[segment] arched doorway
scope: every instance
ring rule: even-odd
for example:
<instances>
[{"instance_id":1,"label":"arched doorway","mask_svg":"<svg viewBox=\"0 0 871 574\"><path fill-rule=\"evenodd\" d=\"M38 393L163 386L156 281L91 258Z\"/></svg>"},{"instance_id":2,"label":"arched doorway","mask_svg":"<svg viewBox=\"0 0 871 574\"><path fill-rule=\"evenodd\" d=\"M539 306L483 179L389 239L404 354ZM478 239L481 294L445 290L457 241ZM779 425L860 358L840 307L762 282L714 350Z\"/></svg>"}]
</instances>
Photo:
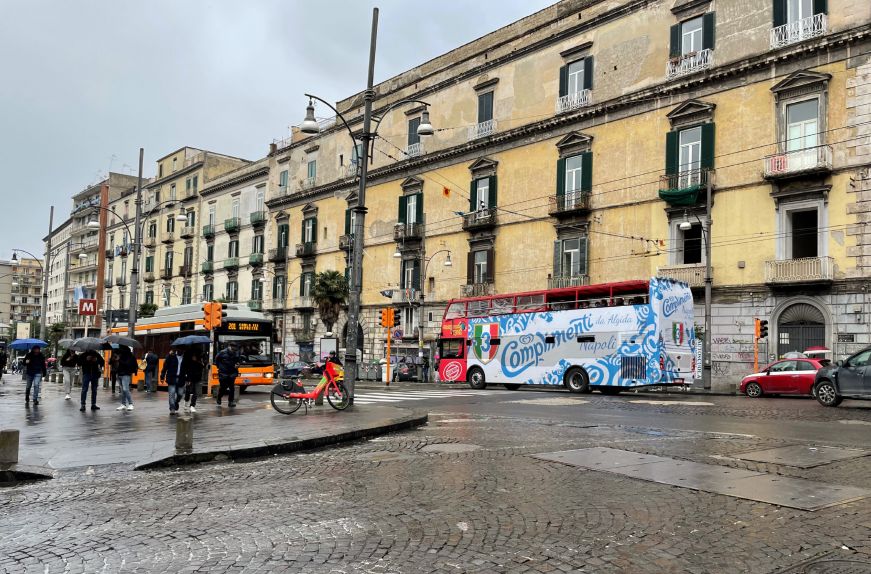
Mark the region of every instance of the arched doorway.
<instances>
[{"instance_id":1,"label":"arched doorway","mask_svg":"<svg viewBox=\"0 0 871 574\"><path fill-rule=\"evenodd\" d=\"M782 356L789 351L803 351L810 346L825 346L825 318L822 312L815 306L808 303L797 303L788 307L779 315L777 328L778 338L777 355Z\"/></svg>"}]
</instances>

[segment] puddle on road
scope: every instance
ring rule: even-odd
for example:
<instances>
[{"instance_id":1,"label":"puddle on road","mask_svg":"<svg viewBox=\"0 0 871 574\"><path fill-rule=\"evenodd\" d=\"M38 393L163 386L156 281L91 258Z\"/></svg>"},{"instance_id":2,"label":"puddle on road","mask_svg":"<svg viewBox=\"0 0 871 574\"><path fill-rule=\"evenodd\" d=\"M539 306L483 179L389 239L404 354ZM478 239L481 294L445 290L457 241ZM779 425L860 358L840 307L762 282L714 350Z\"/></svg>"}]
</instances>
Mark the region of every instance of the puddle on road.
<instances>
[{"instance_id":1,"label":"puddle on road","mask_svg":"<svg viewBox=\"0 0 871 574\"><path fill-rule=\"evenodd\" d=\"M543 398L539 399L519 400L507 401L509 403L554 406L571 406L585 404L587 404L591 401L577 399L563 398Z\"/></svg>"},{"instance_id":2,"label":"puddle on road","mask_svg":"<svg viewBox=\"0 0 871 574\"><path fill-rule=\"evenodd\" d=\"M871 426L871 422L867 421L848 419L837 420L838 423L852 425L862 425Z\"/></svg>"},{"instance_id":3,"label":"puddle on road","mask_svg":"<svg viewBox=\"0 0 871 574\"><path fill-rule=\"evenodd\" d=\"M714 406L715 404L710 402L696 401L684 401L662 400L646 400L639 399L627 401L636 404L664 405L667 406L675 405L684 406Z\"/></svg>"}]
</instances>

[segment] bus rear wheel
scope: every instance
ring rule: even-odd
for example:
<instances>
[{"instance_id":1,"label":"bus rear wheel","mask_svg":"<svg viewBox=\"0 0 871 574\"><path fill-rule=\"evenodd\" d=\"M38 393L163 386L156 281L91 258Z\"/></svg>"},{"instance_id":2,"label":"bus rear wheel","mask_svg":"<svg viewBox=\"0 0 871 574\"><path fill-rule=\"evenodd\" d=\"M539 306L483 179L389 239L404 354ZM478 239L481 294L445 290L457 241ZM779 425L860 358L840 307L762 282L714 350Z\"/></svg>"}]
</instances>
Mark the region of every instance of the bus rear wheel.
<instances>
[{"instance_id":1,"label":"bus rear wheel","mask_svg":"<svg viewBox=\"0 0 871 574\"><path fill-rule=\"evenodd\" d=\"M571 367L566 373L564 381L565 386L573 393L590 393L589 380L587 374L582 368L576 367Z\"/></svg>"},{"instance_id":2,"label":"bus rear wheel","mask_svg":"<svg viewBox=\"0 0 871 574\"><path fill-rule=\"evenodd\" d=\"M468 383L472 389L481 390L486 388L486 383L485 376L483 370L477 367L474 367L468 371L467 379Z\"/></svg>"}]
</instances>

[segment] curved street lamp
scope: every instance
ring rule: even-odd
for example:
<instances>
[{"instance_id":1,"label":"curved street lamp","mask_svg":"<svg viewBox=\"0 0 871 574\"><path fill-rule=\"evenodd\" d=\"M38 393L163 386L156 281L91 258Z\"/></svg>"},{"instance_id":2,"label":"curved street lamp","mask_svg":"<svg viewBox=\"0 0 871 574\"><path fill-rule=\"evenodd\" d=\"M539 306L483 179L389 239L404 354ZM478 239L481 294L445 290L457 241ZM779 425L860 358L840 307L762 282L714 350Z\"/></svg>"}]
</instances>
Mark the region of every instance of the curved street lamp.
<instances>
[{"instance_id":1,"label":"curved street lamp","mask_svg":"<svg viewBox=\"0 0 871 574\"><path fill-rule=\"evenodd\" d=\"M348 335L346 341L345 370L345 380L349 394L349 403L353 407L355 382L357 377L357 325L359 325L362 268L364 220L367 209L365 205L365 197L370 144L377 135L378 126L387 112L401 105L412 103L420 103L428 108L428 103L414 99L403 100L388 106L376 121L375 129L371 131L372 111L372 103L375 99L374 84L374 70L379 10L373 7L368 70L367 89L363 92L364 108L363 127L359 136L364 152L361 158L359 189L356 206L352 208L355 214L354 227L352 238L352 254L348 314ZM358 140L344 117L336 108L323 99L311 94L305 94L309 99L305 117L299 128L302 133L312 135L319 133L321 129L314 116L314 100L321 102L333 111L346 128L355 146ZM429 120L428 112L425 108L417 133L421 136L430 136L435 132Z\"/></svg>"}]
</instances>

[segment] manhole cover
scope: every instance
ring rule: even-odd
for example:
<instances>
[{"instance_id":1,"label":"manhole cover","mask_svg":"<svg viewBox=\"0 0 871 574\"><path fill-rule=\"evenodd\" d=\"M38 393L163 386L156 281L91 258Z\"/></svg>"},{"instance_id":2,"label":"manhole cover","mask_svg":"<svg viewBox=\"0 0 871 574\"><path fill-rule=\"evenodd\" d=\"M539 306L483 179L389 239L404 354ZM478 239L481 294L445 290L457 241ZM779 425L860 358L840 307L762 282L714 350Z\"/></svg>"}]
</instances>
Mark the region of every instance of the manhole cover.
<instances>
[{"instance_id":1,"label":"manhole cover","mask_svg":"<svg viewBox=\"0 0 871 574\"><path fill-rule=\"evenodd\" d=\"M434 444L425 446L420 450L423 452L450 453L456 453L471 452L480 449L480 445L460 443L443 443L441 444Z\"/></svg>"},{"instance_id":2,"label":"manhole cover","mask_svg":"<svg viewBox=\"0 0 871 574\"><path fill-rule=\"evenodd\" d=\"M819 560L788 569L781 574L871 574L871 563L851 560L837 560Z\"/></svg>"},{"instance_id":3,"label":"manhole cover","mask_svg":"<svg viewBox=\"0 0 871 574\"><path fill-rule=\"evenodd\" d=\"M758 462L778 464L800 468L811 468L843 460L867 456L869 451L858 449L851 449L838 447L794 445L790 446L759 450L733 455L734 458Z\"/></svg>"}]
</instances>

